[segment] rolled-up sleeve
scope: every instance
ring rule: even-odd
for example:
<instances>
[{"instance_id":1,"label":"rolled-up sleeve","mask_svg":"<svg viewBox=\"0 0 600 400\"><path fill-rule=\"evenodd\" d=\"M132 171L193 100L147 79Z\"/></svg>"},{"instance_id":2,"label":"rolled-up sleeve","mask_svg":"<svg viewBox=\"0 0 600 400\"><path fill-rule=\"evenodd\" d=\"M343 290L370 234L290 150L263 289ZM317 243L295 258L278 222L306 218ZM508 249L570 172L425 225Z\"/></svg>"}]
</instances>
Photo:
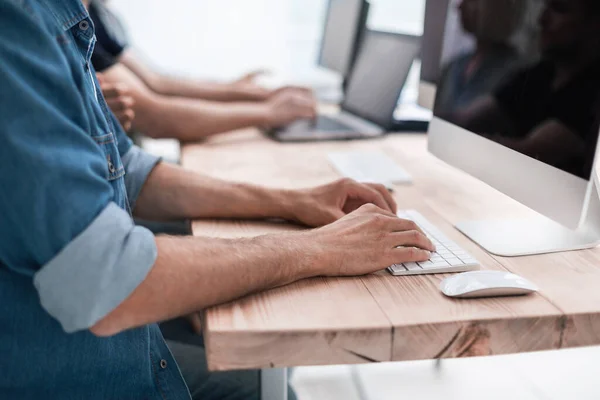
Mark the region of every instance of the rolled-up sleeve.
<instances>
[{"instance_id":1,"label":"rolled-up sleeve","mask_svg":"<svg viewBox=\"0 0 600 400\"><path fill-rule=\"evenodd\" d=\"M126 171L125 181L129 202L131 209L135 209L135 204L138 198L142 188L149 176L151 172L158 163L161 162L161 158L147 153L137 146L133 145L122 158L123 163Z\"/></svg>"},{"instance_id":2,"label":"rolled-up sleeve","mask_svg":"<svg viewBox=\"0 0 600 400\"><path fill-rule=\"evenodd\" d=\"M156 258L156 248L153 234L147 229L135 226L128 214L114 203L110 203L81 234L76 237L35 275L34 282L40 296L42 306L60 321L65 332L73 332L91 327L126 299L147 275Z\"/></svg>"},{"instance_id":3,"label":"rolled-up sleeve","mask_svg":"<svg viewBox=\"0 0 600 400\"><path fill-rule=\"evenodd\" d=\"M0 268L29 277L38 292L41 304L47 312L59 321L67 332L88 329L118 306L144 280L154 264L157 251L153 234L144 228L135 226L129 214L114 203L115 192L107 177L107 165L105 155L90 135L86 109L80 92L71 76L70 67L56 40L44 30L44 26L12 2L0 2L0 61L0 197ZM140 184L151 168L149 158L130 151L134 148L129 146L126 157L130 166L128 185L138 194Z\"/></svg>"}]
</instances>

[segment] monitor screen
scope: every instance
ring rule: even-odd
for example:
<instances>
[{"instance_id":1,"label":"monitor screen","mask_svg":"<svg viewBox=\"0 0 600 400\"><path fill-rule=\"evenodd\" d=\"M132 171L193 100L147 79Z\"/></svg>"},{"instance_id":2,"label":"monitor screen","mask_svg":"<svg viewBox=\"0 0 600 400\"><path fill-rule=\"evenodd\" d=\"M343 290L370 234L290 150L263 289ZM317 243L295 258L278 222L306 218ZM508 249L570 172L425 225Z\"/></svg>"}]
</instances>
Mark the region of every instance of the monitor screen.
<instances>
[{"instance_id":1,"label":"monitor screen","mask_svg":"<svg viewBox=\"0 0 600 400\"><path fill-rule=\"evenodd\" d=\"M434 110L436 116L504 146L586 180L591 176L600 127L600 0L451 0L447 19L459 21L454 30L446 26L441 71L438 82Z\"/></svg>"},{"instance_id":2,"label":"monitor screen","mask_svg":"<svg viewBox=\"0 0 600 400\"><path fill-rule=\"evenodd\" d=\"M350 70L354 61L357 49L362 32L365 28L368 4L363 0L330 0L329 7L327 14L322 42L319 64L324 67L335 71L346 77Z\"/></svg>"},{"instance_id":3,"label":"monitor screen","mask_svg":"<svg viewBox=\"0 0 600 400\"><path fill-rule=\"evenodd\" d=\"M357 61L349 80L345 99L342 105L344 109L371 121L383 127L387 127L392 121L399 97L406 81L412 65L420 50L420 39L415 36L384 32L368 31L365 36Z\"/></svg>"}]
</instances>

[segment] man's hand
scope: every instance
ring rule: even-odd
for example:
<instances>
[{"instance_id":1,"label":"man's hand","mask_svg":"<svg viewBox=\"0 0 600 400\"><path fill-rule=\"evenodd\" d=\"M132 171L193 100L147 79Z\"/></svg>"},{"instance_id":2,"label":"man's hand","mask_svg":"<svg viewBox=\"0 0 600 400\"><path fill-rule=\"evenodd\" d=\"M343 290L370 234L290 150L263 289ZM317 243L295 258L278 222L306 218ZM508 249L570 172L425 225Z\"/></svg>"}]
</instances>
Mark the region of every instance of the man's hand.
<instances>
[{"instance_id":1,"label":"man's hand","mask_svg":"<svg viewBox=\"0 0 600 400\"><path fill-rule=\"evenodd\" d=\"M271 91L270 98L274 98L283 93L294 93L298 95L302 96L312 101L316 104L316 99L313 90L309 88L300 86L285 86Z\"/></svg>"},{"instance_id":2,"label":"man's hand","mask_svg":"<svg viewBox=\"0 0 600 400\"><path fill-rule=\"evenodd\" d=\"M98 80L102 91L108 106L115 115L126 133L131 129L135 114L133 108L135 102L127 86L123 84L111 84L106 82L102 76L102 74L97 74Z\"/></svg>"},{"instance_id":3,"label":"man's hand","mask_svg":"<svg viewBox=\"0 0 600 400\"><path fill-rule=\"evenodd\" d=\"M300 268L309 271L307 276L317 275L322 276L354 276L367 274L382 270L394 264L425 261L431 257L430 252L435 251L435 247L414 222L401 219L393 214L374 205L368 204L349 214L338 221L325 227L308 232L302 232L303 238L300 244L304 247L303 252L306 256L306 264Z\"/></svg>"},{"instance_id":4,"label":"man's hand","mask_svg":"<svg viewBox=\"0 0 600 400\"><path fill-rule=\"evenodd\" d=\"M272 128L282 127L299 119L312 119L316 118L317 112L317 103L311 91L307 89L292 87L286 87L273 92L266 103L267 107L267 125Z\"/></svg>"},{"instance_id":5,"label":"man's hand","mask_svg":"<svg viewBox=\"0 0 600 400\"><path fill-rule=\"evenodd\" d=\"M348 179L342 179L330 184L310 189L290 192L291 219L308 226L315 227L326 225L334 222L364 205L370 203L391 214L395 214L397 210L396 203L384 185L376 184L364 184Z\"/></svg>"},{"instance_id":6,"label":"man's hand","mask_svg":"<svg viewBox=\"0 0 600 400\"><path fill-rule=\"evenodd\" d=\"M268 71L264 70L258 70L247 74L229 84L230 89L239 96L243 97L237 100L254 101L265 101L271 96L271 90L268 89L256 83L256 79L262 75L268 74Z\"/></svg>"},{"instance_id":7,"label":"man's hand","mask_svg":"<svg viewBox=\"0 0 600 400\"><path fill-rule=\"evenodd\" d=\"M260 70L256 70L246 74L242 76L242 77L231 83L233 85L242 85L255 84L256 79L262 75L265 75L269 73L267 70L261 69Z\"/></svg>"}]
</instances>

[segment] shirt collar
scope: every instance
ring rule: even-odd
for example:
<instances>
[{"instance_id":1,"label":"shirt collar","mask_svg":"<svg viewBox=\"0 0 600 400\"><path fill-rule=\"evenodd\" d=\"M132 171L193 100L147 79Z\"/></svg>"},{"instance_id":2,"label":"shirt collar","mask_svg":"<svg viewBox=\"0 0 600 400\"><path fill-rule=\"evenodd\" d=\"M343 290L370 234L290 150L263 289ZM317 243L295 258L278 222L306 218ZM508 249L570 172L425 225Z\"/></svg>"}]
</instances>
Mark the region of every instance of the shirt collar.
<instances>
[{"instance_id":1,"label":"shirt collar","mask_svg":"<svg viewBox=\"0 0 600 400\"><path fill-rule=\"evenodd\" d=\"M47 10L51 13L57 22L65 32L84 19L88 18L88 13L80 0L39 0L40 3L45 6Z\"/></svg>"}]
</instances>

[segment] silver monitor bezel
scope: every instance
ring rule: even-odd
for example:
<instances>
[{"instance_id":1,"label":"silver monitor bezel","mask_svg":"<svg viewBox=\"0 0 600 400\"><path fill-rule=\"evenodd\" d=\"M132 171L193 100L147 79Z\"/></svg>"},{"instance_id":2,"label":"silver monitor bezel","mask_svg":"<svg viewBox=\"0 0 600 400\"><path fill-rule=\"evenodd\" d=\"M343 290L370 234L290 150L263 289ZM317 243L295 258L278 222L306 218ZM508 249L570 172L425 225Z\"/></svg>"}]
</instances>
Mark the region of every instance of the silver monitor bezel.
<instances>
[{"instance_id":1,"label":"silver monitor bezel","mask_svg":"<svg viewBox=\"0 0 600 400\"><path fill-rule=\"evenodd\" d=\"M586 180L513 150L435 116L430 125L428 145L429 152L449 164L473 176L533 210L571 229L576 229L581 226L587 205L589 202L595 176L597 157L595 157L591 178Z\"/></svg>"}]
</instances>

